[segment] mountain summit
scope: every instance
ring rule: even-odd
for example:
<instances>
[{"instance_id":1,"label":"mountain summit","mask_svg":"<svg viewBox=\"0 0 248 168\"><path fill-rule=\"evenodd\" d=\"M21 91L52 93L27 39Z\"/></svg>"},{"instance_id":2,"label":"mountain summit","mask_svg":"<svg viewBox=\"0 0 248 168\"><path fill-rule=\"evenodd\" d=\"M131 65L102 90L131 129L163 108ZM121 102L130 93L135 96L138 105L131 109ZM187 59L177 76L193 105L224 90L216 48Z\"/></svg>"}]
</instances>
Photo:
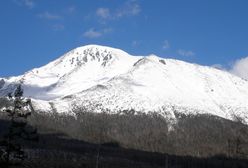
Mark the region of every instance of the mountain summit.
<instances>
[{"instance_id":1,"label":"mountain summit","mask_svg":"<svg viewBox=\"0 0 248 168\"><path fill-rule=\"evenodd\" d=\"M247 122L248 120L248 82L227 72L210 67L193 64L177 60L160 58L154 55L146 56L133 56L121 50L104 46L92 45L88 45L74 49L57 59L42 67L33 69L20 76L0 79L0 95L4 96L13 91L18 83L22 84L25 96L33 98L34 102L36 108L48 111L55 109L59 112L70 112L73 106L81 107L98 112L108 112L115 113L131 109L137 112L152 113L157 113L173 119L177 113L190 114L210 114L233 120L237 118L241 118Z\"/></svg>"}]
</instances>

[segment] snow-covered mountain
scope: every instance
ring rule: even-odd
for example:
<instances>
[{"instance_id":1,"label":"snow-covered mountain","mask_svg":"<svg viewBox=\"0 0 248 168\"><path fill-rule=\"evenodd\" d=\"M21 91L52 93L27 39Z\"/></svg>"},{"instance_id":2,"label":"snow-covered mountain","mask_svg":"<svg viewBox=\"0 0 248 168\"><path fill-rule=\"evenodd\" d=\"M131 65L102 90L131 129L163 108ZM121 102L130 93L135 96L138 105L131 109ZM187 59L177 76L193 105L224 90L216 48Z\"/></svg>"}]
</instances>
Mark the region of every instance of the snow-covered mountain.
<instances>
[{"instance_id":1,"label":"snow-covered mountain","mask_svg":"<svg viewBox=\"0 0 248 168\"><path fill-rule=\"evenodd\" d=\"M189 114L206 113L211 114L232 120L238 117L248 122L248 82L227 72L210 67L193 64L177 60L160 58L154 55L146 56L133 56L121 50L103 46L91 45L87 45L73 50L52 62L44 66L27 72L23 75L6 79L0 77L0 95L4 96L13 91L18 83L22 84L25 96L33 98L35 108L47 111L56 110L60 112L70 113L73 106L83 107L86 109L98 112L106 111L112 113L133 109L134 111L148 113L159 113L167 117L174 118L176 113L184 113Z\"/></svg>"}]
</instances>

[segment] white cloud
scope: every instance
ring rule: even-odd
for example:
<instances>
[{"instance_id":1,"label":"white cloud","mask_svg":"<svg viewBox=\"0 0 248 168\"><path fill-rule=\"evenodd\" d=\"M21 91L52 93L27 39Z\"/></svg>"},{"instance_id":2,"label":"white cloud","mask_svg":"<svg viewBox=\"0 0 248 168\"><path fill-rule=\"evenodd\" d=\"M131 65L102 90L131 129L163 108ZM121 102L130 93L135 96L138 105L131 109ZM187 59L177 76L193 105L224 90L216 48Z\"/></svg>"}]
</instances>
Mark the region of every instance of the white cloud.
<instances>
[{"instance_id":1,"label":"white cloud","mask_svg":"<svg viewBox=\"0 0 248 168\"><path fill-rule=\"evenodd\" d=\"M94 30L94 28L92 28L90 29L83 34L85 36L83 37L92 38L97 38L102 36L102 33L99 31Z\"/></svg>"},{"instance_id":2,"label":"white cloud","mask_svg":"<svg viewBox=\"0 0 248 168\"><path fill-rule=\"evenodd\" d=\"M132 46L134 47L138 46L139 42L135 40L133 41L132 42Z\"/></svg>"},{"instance_id":3,"label":"white cloud","mask_svg":"<svg viewBox=\"0 0 248 168\"><path fill-rule=\"evenodd\" d=\"M76 10L75 6L72 6L68 7L67 11L70 13L72 13L76 11Z\"/></svg>"},{"instance_id":4,"label":"white cloud","mask_svg":"<svg viewBox=\"0 0 248 168\"><path fill-rule=\"evenodd\" d=\"M62 16L48 12L46 10L46 12L39 14L38 15L39 18L51 20L57 20L62 19Z\"/></svg>"},{"instance_id":5,"label":"white cloud","mask_svg":"<svg viewBox=\"0 0 248 168\"><path fill-rule=\"evenodd\" d=\"M163 44L162 48L165 49L165 50L170 48L170 45L168 40L165 40L163 43Z\"/></svg>"},{"instance_id":6,"label":"white cloud","mask_svg":"<svg viewBox=\"0 0 248 168\"><path fill-rule=\"evenodd\" d=\"M15 3L22 6L25 6L31 9L34 8L35 4L33 0L14 0Z\"/></svg>"},{"instance_id":7,"label":"white cloud","mask_svg":"<svg viewBox=\"0 0 248 168\"><path fill-rule=\"evenodd\" d=\"M230 71L232 73L238 76L248 80L248 57L244 57L246 58L242 58L236 61L232 67Z\"/></svg>"},{"instance_id":8,"label":"white cloud","mask_svg":"<svg viewBox=\"0 0 248 168\"><path fill-rule=\"evenodd\" d=\"M54 24L52 27L53 30L56 31L60 31L65 29L65 26L62 24Z\"/></svg>"},{"instance_id":9,"label":"white cloud","mask_svg":"<svg viewBox=\"0 0 248 168\"><path fill-rule=\"evenodd\" d=\"M98 8L96 11L96 15L100 17L101 18L106 19L110 18L110 12L108 8Z\"/></svg>"},{"instance_id":10,"label":"white cloud","mask_svg":"<svg viewBox=\"0 0 248 168\"><path fill-rule=\"evenodd\" d=\"M32 0L23 0L24 5L28 7L29 8L33 8L35 4L34 3Z\"/></svg>"},{"instance_id":11,"label":"white cloud","mask_svg":"<svg viewBox=\"0 0 248 168\"><path fill-rule=\"evenodd\" d=\"M114 10L110 11L110 9L109 8L101 7L96 10L96 16L97 16L102 20L99 20L103 23L105 23L106 20L110 20L119 19L126 16L133 16L137 15L141 12L141 8L139 4L138 4L136 0L128 0L120 7Z\"/></svg>"},{"instance_id":12,"label":"white cloud","mask_svg":"<svg viewBox=\"0 0 248 168\"><path fill-rule=\"evenodd\" d=\"M102 30L103 35L104 34L112 32L114 30L111 28L106 28Z\"/></svg>"},{"instance_id":13,"label":"white cloud","mask_svg":"<svg viewBox=\"0 0 248 168\"><path fill-rule=\"evenodd\" d=\"M85 32L84 32L83 36L89 38L93 39L94 38L98 38L104 35L113 31L113 29L111 28L105 28L101 30L95 30L94 28L90 28L90 29Z\"/></svg>"},{"instance_id":14,"label":"white cloud","mask_svg":"<svg viewBox=\"0 0 248 168\"><path fill-rule=\"evenodd\" d=\"M179 49L177 52L179 55L189 57L193 56L196 54L192 51L191 51Z\"/></svg>"},{"instance_id":15,"label":"white cloud","mask_svg":"<svg viewBox=\"0 0 248 168\"><path fill-rule=\"evenodd\" d=\"M138 4L136 0L128 0L124 5L123 7L117 10L117 12L116 17L121 18L119 17L129 16L133 16L137 15L141 12L141 8L139 4Z\"/></svg>"}]
</instances>

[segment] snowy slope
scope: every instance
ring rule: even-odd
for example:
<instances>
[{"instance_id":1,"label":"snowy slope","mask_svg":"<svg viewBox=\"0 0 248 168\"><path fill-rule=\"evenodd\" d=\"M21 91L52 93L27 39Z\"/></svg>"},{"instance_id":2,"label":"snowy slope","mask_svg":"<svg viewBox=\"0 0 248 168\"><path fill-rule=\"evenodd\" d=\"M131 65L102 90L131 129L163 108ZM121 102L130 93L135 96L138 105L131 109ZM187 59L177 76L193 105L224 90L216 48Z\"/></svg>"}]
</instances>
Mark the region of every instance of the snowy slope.
<instances>
[{"instance_id":1,"label":"snowy slope","mask_svg":"<svg viewBox=\"0 0 248 168\"><path fill-rule=\"evenodd\" d=\"M145 57L141 56L132 56L121 50L108 47L93 45L88 45L73 50L67 53L58 59L42 67L30 71L21 76L0 80L0 94L4 95L15 88L15 83L22 82L24 90L25 96L31 97L35 99L34 104L39 109L48 110L55 109L59 112L69 112L74 105L98 112L107 111L111 113L115 113L120 111L133 109L137 111L148 113L156 112L168 117L175 117L175 112L191 114L202 113L207 113L230 119L241 117L247 122L248 120L248 82L227 72L219 70L214 68L192 64L177 60L160 58L153 55Z\"/></svg>"},{"instance_id":2,"label":"snowy slope","mask_svg":"<svg viewBox=\"0 0 248 168\"><path fill-rule=\"evenodd\" d=\"M34 70L29 71L23 75L16 77L12 77L8 80L8 83L17 83L20 81L22 82L25 90L24 94L33 98L44 100L50 100L64 96L69 94L73 94L109 80L115 76L126 72L139 57L131 57L126 53L120 50L111 48L91 45L87 45L89 46L80 47L73 50L67 53L61 57L50 63L42 67L33 69Z\"/></svg>"}]
</instances>

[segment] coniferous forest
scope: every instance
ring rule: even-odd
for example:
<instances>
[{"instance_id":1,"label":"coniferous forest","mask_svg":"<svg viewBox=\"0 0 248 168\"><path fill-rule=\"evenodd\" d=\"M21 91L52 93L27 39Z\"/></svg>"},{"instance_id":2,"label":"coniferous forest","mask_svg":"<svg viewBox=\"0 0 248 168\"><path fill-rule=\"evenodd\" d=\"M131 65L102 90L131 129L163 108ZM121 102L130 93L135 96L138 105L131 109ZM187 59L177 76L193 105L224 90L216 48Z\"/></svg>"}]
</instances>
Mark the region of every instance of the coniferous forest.
<instances>
[{"instance_id":1,"label":"coniferous forest","mask_svg":"<svg viewBox=\"0 0 248 168\"><path fill-rule=\"evenodd\" d=\"M74 115L70 115L60 114L55 111L48 113L29 109L24 113L20 113L28 104L30 100L25 100L17 95L11 98L1 98L1 107L8 107L7 112L1 112L0 128L1 144L1 167L45 167L86 167L143 167L177 167L194 168L209 167L213 168L225 167L229 168L238 167L247 167L248 163L247 159L248 153L248 127L241 120L231 121L221 118L209 115L199 115L189 116L177 114L178 122L171 122L158 115L140 114L136 114L131 111L127 111L115 114L99 113L88 111L83 108L74 108ZM3 154L7 152L7 157Z\"/></svg>"}]
</instances>

